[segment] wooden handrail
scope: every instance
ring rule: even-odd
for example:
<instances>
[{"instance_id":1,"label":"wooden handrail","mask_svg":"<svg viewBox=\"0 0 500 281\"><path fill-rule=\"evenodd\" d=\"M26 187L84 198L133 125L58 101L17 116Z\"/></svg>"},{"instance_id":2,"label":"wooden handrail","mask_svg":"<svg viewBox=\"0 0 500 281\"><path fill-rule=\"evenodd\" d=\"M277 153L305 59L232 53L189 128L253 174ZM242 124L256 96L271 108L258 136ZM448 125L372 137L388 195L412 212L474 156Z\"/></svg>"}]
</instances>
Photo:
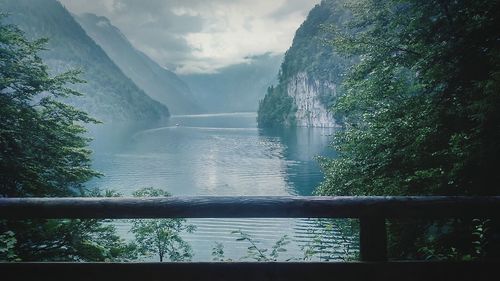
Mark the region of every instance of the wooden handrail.
<instances>
[{"instance_id":1,"label":"wooden handrail","mask_svg":"<svg viewBox=\"0 0 500 281\"><path fill-rule=\"evenodd\" d=\"M317 281L328 280L351 281L421 281L498 280L498 263L492 262L306 262L302 263L294 262L196 262L188 263L184 262L178 263L164 262L166 263L0 263L1 281L31 281L35 280L48 281L87 281L92 280L115 281L157 281L162 280L185 281L199 281L203 280L218 281Z\"/></svg>"},{"instance_id":2,"label":"wooden handrail","mask_svg":"<svg viewBox=\"0 0 500 281\"><path fill-rule=\"evenodd\" d=\"M395 218L470 218L478 217L487 218L500 216L500 197L452 197L444 196L384 197L341 197L287 196L195 196L193 197L126 198L0 198L0 218L7 219L48 218L176 218L246 218L253 217L300 218L368 218L372 217Z\"/></svg>"},{"instance_id":3,"label":"wooden handrail","mask_svg":"<svg viewBox=\"0 0 500 281\"><path fill-rule=\"evenodd\" d=\"M5 280L90 280L202 280L321 280L334 277L343 280L462 280L495 280L500 262L388 262L386 252L386 227L385 222L387 218L489 218L500 219L500 197L451 197L443 196L421 197L299 197L286 196L202 197L123 198L0 198L0 219L65 218L233 218L267 217L285 218L360 218L360 262L336 263L210 263L14 263L0 263L0 279Z\"/></svg>"}]
</instances>

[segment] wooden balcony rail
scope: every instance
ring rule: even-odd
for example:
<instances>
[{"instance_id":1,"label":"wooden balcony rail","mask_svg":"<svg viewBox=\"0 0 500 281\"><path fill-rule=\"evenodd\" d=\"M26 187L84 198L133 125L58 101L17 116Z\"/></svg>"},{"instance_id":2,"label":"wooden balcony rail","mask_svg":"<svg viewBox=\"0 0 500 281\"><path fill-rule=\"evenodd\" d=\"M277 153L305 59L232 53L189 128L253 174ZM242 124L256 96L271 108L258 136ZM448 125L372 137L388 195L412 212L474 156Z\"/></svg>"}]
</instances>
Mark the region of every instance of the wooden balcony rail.
<instances>
[{"instance_id":1,"label":"wooden balcony rail","mask_svg":"<svg viewBox=\"0 0 500 281\"><path fill-rule=\"evenodd\" d=\"M0 219L65 218L220 218L254 218L258 217L279 218L360 218L360 262L311 262L299 263L282 262L260 263L249 262L155 263L90 263L34 262L0 263L0 280L86 280L255 280L322 280L326 279L349 280L498 280L500 261L463 262L387 261L386 250L386 229L385 220L389 218L485 218L500 219L500 197L446 197L442 196L424 197L267 197L261 196L227 197L211 197L123 198L0 198Z\"/></svg>"}]
</instances>

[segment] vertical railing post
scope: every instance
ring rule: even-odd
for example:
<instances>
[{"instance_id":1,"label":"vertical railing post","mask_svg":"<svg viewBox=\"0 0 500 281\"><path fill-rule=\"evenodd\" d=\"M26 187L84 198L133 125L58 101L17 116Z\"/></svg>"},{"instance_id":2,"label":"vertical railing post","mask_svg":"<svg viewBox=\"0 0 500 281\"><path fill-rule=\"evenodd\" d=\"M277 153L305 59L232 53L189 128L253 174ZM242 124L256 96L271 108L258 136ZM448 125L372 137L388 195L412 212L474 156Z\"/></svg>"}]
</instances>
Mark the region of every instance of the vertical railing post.
<instances>
[{"instance_id":1,"label":"vertical railing post","mask_svg":"<svg viewBox=\"0 0 500 281\"><path fill-rule=\"evenodd\" d=\"M364 217L360 219L360 257L361 261L387 261L387 238L386 231L385 218L381 217Z\"/></svg>"}]
</instances>

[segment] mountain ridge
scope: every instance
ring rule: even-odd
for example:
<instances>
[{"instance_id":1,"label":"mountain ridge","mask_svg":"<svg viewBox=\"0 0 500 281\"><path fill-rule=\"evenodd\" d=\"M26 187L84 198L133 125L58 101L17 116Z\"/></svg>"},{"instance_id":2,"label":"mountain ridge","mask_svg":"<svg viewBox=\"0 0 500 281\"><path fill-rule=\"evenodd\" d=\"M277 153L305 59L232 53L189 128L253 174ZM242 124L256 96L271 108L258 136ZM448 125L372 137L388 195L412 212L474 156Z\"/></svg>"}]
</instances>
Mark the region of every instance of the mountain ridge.
<instances>
[{"instance_id":1,"label":"mountain ridge","mask_svg":"<svg viewBox=\"0 0 500 281\"><path fill-rule=\"evenodd\" d=\"M217 73L201 74L184 74L179 76L188 83L193 91L193 95L204 104L207 111L212 113L227 112L255 112L258 107L258 101L263 98L267 87L278 81L278 72L283 56L282 54L275 54L267 53L246 58L249 62L232 65L219 69Z\"/></svg>"},{"instance_id":2,"label":"mountain ridge","mask_svg":"<svg viewBox=\"0 0 500 281\"><path fill-rule=\"evenodd\" d=\"M49 67L51 73L58 74L70 69L82 69L82 77L88 83L70 86L85 95L82 96L65 100L80 109L88 112L93 116L104 121L116 122L127 121L158 121L170 116L168 108L148 96L119 69L95 41L91 39L61 3L55 0L40 0L36 1L22 0L2 0L0 8L8 13L7 22L17 25L29 39L48 38L47 49L40 54L44 61Z\"/></svg>"},{"instance_id":3,"label":"mountain ridge","mask_svg":"<svg viewBox=\"0 0 500 281\"><path fill-rule=\"evenodd\" d=\"M195 100L188 85L183 81L174 73L162 67L142 52L135 48L123 33L115 26L111 22L108 18L90 13L85 13L80 15L74 15L75 18L87 33L108 55L113 61L122 71L126 75L152 98L169 107L170 111L174 114L190 114L203 112L202 108Z\"/></svg>"}]
</instances>

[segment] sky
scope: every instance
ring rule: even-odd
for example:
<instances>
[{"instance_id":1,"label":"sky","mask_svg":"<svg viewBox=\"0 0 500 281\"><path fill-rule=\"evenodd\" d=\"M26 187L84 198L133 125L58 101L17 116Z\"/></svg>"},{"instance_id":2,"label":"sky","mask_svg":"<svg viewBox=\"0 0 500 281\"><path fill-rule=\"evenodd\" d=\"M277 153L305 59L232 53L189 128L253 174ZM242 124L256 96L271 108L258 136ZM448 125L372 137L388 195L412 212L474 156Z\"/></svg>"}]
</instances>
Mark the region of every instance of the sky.
<instances>
[{"instance_id":1,"label":"sky","mask_svg":"<svg viewBox=\"0 0 500 281\"><path fill-rule=\"evenodd\" d=\"M308 12L321 0L59 0L69 11L76 14L89 13L107 17L129 40L136 48L145 53L161 65L180 74L199 73L213 73L226 66L247 62L250 57L268 53L282 54L290 47L296 30L305 19Z\"/></svg>"}]
</instances>

